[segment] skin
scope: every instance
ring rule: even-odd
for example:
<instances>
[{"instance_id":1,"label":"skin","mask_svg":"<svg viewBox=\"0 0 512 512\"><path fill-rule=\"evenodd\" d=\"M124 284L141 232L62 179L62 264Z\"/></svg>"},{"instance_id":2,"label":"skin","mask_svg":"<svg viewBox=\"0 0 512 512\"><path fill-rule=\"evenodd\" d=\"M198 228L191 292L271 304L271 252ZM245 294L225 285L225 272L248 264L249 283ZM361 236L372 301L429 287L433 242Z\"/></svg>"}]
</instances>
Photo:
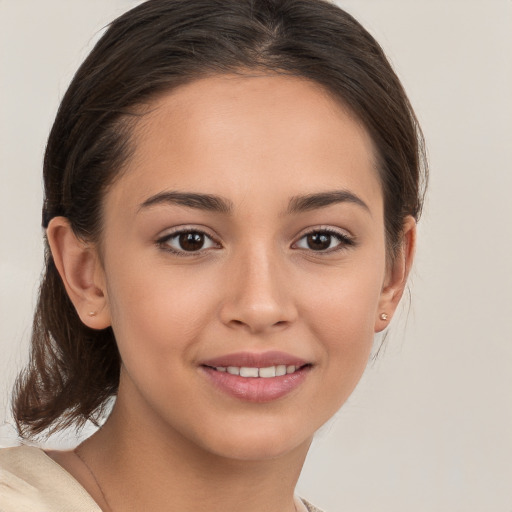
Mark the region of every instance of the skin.
<instances>
[{"instance_id":1,"label":"skin","mask_svg":"<svg viewBox=\"0 0 512 512\"><path fill-rule=\"evenodd\" d=\"M104 427L81 446L81 454L96 476L113 510L197 510L294 511L293 492L314 432L342 406L360 379L368 361L374 334L387 326L403 292L414 249L415 225L413 218L405 218L403 246L392 263L386 257L382 194L370 136L357 120L318 85L298 78L270 75L229 75L204 78L157 98L133 133L135 151L124 172L104 197L104 224L100 246L77 240L64 217L53 218L47 232L54 258L69 294L83 322L96 329L112 325L123 361L117 402ZM247 402L216 390L199 366L203 360L239 351L259 353L269 350L284 351L312 364L304 381L288 395L266 403ZM200 210L163 201L142 207L152 196L171 191L220 195L232 204L232 214ZM344 201L297 213L286 213L291 197L335 190L348 191L365 204ZM97 485L73 452L51 452L52 457L75 476L103 508L107 509ZM177 237L161 242L177 228L204 231L209 237L200 250L181 257L168 251L181 248ZM328 228L352 240L348 244L331 235L329 250L313 250L305 234Z\"/></svg>"}]
</instances>

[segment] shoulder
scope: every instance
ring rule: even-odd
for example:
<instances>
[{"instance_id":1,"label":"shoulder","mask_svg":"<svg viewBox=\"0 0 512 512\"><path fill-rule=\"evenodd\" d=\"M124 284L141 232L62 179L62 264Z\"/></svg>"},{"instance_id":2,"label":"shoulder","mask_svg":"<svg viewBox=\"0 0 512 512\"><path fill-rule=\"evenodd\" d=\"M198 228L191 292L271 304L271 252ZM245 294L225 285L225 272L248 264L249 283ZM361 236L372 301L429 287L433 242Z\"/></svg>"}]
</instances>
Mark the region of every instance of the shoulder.
<instances>
[{"instance_id":1,"label":"shoulder","mask_svg":"<svg viewBox=\"0 0 512 512\"><path fill-rule=\"evenodd\" d=\"M29 446L21 446L17 447L0 449L0 512L22 512L26 511L51 512L101 512L98 506L74 478L55 462L40 448Z\"/></svg>"}]
</instances>

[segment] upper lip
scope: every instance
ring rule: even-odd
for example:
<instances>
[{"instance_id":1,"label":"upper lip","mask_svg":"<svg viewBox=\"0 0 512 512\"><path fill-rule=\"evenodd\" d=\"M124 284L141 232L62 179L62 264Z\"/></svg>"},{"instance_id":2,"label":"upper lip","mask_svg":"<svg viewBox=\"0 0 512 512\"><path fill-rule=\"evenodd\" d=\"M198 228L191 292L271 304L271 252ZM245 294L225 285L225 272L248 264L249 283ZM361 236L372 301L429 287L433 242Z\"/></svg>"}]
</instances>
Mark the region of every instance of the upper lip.
<instances>
[{"instance_id":1,"label":"upper lip","mask_svg":"<svg viewBox=\"0 0 512 512\"><path fill-rule=\"evenodd\" d=\"M263 353L243 352L227 354L212 358L201 362L201 366L220 367L226 367L230 366L237 367L241 367L262 368L280 365L291 365L299 367L308 364L308 362L296 356L287 353L276 351L268 351Z\"/></svg>"}]
</instances>

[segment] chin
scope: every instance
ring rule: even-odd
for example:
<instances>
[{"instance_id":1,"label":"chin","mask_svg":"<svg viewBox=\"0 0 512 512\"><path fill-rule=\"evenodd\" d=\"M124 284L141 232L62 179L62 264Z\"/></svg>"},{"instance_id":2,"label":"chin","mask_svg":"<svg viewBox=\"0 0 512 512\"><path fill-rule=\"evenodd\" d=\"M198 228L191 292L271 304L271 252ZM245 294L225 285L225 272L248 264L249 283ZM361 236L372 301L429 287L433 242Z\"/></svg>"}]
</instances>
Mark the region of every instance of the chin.
<instances>
[{"instance_id":1,"label":"chin","mask_svg":"<svg viewBox=\"0 0 512 512\"><path fill-rule=\"evenodd\" d=\"M284 457L289 454L303 452L305 456L316 430L314 426L303 425L299 428L300 423L296 421L265 421L261 418L257 418L253 421L242 421L229 425L219 425L218 429L211 429L207 432L197 433L199 438L196 442L201 448L217 456L242 461L259 461L270 460Z\"/></svg>"},{"instance_id":2,"label":"chin","mask_svg":"<svg viewBox=\"0 0 512 512\"><path fill-rule=\"evenodd\" d=\"M279 438L278 436L261 436L257 439L254 439L255 436L245 436L245 439L230 439L214 447L214 451L215 455L234 460L241 461L269 461L285 457L294 453L304 451L304 456L311 443L312 437L295 441L288 439Z\"/></svg>"}]
</instances>

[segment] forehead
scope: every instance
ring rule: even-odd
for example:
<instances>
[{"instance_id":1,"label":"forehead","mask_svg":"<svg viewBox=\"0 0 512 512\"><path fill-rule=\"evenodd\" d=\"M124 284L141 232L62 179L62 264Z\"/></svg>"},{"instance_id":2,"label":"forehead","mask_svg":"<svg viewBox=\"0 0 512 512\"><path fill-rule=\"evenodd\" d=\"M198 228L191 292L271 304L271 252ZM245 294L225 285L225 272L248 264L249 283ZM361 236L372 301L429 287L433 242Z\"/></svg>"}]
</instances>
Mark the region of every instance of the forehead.
<instances>
[{"instance_id":1,"label":"forehead","mask_svg":"<svg viewBox=\"0 0 512 512\"><path fill-rule=\"evenodd\" d=\"M148 197L165 189L209 193L230 197L234 201L263 192L268 204L279 195L290 196L336 188L351 189L366 197L365 202L379 202L381 194L372 141L362 124L338 101L317 83L296 76L256 75L225 75L203 78L161 95L151 104L134 129L132 136L134 151L116 193L131 196L122 199L141 203Z\"/></svg>"}]
</instances>

